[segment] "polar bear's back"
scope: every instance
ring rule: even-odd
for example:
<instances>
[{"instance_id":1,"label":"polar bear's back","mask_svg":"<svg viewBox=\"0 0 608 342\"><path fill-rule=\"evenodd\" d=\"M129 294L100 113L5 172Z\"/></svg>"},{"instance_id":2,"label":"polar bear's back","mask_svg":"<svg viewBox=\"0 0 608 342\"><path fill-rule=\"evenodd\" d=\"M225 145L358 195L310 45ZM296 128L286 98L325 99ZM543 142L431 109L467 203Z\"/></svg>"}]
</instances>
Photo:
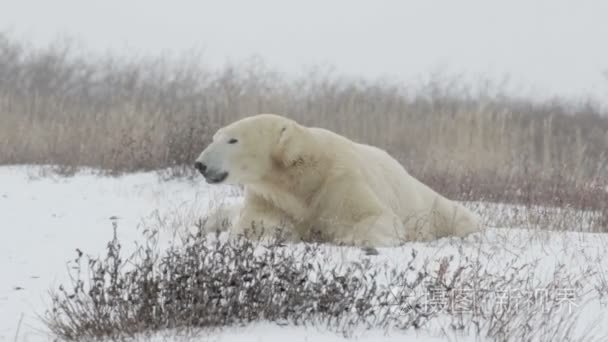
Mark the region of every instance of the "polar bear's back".
<instances>
[{"instance_id":1,"label":"polar bear's back","mask_svg":"<svg viewBox=\"0 0 608 342\"><path fill-rule=\"evenodd\" d=\"M479 229L477 219L470 211L459 203L449 200L409 174L400 163L383 150L365 144L356 144L356 148L360 151L363 160L369 161L374 160L375 164L362 165L362 169L369 181L377 197L398 216L400 217L407 231L408 240L429 240L440 237L453 235L458 236L464 236Z\"/></svg>"},{"instance_id":2,"label":"polar bear's back","mask_svg":"<svg viewBox=\"0 0 608 342\"><path fill-rule=\"evenodd\" d=\"M327 130L312 127L312 132L321 142L321 146L332 153L333 167L355 173L354 177L360 177L362 182L366 183L385 207L389 209L402 220L410 240L428 240L439 237L451 235L463 236L478 229L476 217L467 209L460 204L444 197L409 174L401 164L384 150L365 144L356 143L342 136Z\"/></svg>"},{"instance_id":3,"label":"polar bear's back","mask_svg":"<svg viewBox=\"0 0 608 342\"><path fill-rule=\"evenodd\" d=\"M424 206L425 200L429 195L425 193L430 189L414 178L405 170L403 166L386 152L378 148L363 144L355 144L355 148L360 152L362 164L360 168L363 175L369 183L377 197L402 218L413 211L423 210Z\"/></svg>"},{"instance_id":4,"label":"polar bear's back","mask_svg":"<svg viewBox=\"0 0 608 342\"><path fill-rule=\"evenodd\" d=\"M333 132L319 128L311 128L312 132L322 141L321 145L332 153L333 167L354 171L367 183L378 198L388 207L401 217L411 211L424 209L424 203L428 201L430 197L438 194L411 176L398 161L383 150L369 145L354 142Z\"/></svg>"}]
</instances>

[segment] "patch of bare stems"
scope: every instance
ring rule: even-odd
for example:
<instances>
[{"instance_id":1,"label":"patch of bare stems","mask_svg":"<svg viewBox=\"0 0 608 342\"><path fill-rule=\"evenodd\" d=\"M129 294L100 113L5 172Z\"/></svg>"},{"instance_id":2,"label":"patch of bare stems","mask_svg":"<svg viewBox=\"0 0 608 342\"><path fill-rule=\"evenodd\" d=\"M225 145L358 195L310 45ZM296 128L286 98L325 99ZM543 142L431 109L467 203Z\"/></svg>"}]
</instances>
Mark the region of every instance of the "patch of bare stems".
<instances>
[{"instance_id":1,"label":"patch of bare stems","mask_svg":"<svg viewBox=\"0 0 608 342\"><path fill-rule=\"evenodd\" d=\"M285 114L305 124L328 128L356 140L384 148L401 161L411 173L440 192L454 199L542 205L606 211L608 199L608 157L608 119L593 102L559 100L538 101L507 95L505 85L488 82L471 83L457 77L433 76L413 87L385 80L370 81L340 76L326 69L316 68L296 76L288 76L270 69L258 60L216 69L205 68L204 55L194 53L177 57L137 57L91 56L68 40L38 48L17 41L6 34L0 36L0 164L53 164L56 171L69 174L80 167L92 167L113 174L147 170L163 170L168 176L193 175L191 164L218 127L244 116L264 112ZM604 230L608 220L605 214L595 230Z\"/></svg>"},{"instance_id":2,"label":"patch of bare stems","mask_svg":"<svg viewBox=\"0 0 608 342\"><path fill-rule=\"evenodd\" d=\"M117 236L107 244L107 255L96 258L80 253L70 265L72 282L51 292L52 307L43 318L49 329L62 340L138 340L159 332L173 331L172 336L186 336L185 340L199 340L212 331L264 321L281 325L312 326L351 337L372 328L392 332L425 329L448 336L473 335L489 341L600 341L594 334L596 327L579 317L585 304L579 301L590 284L592 271L584 271L575 275L559 265L549 277L539 278L532 276L543 268L534 262L522 263L516 255L497 267L490 257L459 249L436 258L419 257L416 248L406 247L397 264L378 262L379 254L350 249L352 262L336 261L336 246L317 244L287 245L279 237L261 242L243 238L226 239L221 235L206 234L205 222L199 222L198 233L185 237L181 243L161 252L156 247L156 233L151 231L144 243L135 253L125 256Z\"/></svg>"}]
</instances>

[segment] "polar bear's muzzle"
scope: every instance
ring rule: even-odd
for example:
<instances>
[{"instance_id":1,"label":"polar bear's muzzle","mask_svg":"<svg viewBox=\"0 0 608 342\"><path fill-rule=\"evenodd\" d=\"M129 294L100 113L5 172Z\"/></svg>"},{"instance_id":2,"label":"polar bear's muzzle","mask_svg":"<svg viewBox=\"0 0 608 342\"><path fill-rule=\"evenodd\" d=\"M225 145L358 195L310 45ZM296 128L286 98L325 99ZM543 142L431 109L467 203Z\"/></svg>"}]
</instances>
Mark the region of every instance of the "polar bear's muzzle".
<instances>
[{"instance_id":1,"label":"polar bear's muzzle","mask_svg":"<svg viewBox=\"0 0 608 342\"><path fill-rule=\"evenodd\" d=\"M228 172L219 172L213 171L215 172L207 172L204 176L207 182L207 183L212 184L220 183L224 181L228 176Z\"/></svg>"},{"instance_id":2,"label":"polar bear's muzzle","mask_svg":"<svg viewBox=\"0 0 608 342\"><path fill-rule=\"evenodd\" d=\"M196 161L194 166L204 177L208 184L213 184L220 183L224 181L228 176L228 172L216 170L217 169L210 168L206 165L199 161Z\"/></svg>"}]
</instances>

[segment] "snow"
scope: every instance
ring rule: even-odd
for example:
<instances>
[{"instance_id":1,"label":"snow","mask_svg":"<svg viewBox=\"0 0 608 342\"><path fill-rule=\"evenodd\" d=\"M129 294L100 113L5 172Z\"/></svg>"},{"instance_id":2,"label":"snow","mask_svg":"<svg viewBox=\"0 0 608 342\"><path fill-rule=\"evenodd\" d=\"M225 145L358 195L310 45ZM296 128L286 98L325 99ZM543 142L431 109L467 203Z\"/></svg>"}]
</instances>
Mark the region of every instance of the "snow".
<instances>
[{"instance_id":1,"label":"snow","mask_svg":"<svg viewBox=\"0 0 608 342\"><path fill-rule=\"evenodd\" d=\"M213 342L257 342L280 341L301 342L345 342L354 340L338 334L320 329L301 327L282 327L265 323L261 323L245 327L236 328L228 330L214 336L206 336L206 341ZM389 335L378 331L373 331L362 336L358 336L354 341L361 342L373 342L377 341L392 342L402 342L415 337L418 342L440 342L445 340L444 338L423 333L397 333ZM152 336L146 336L145 341L155 342L166 341L168 337L172 340L182 341L190 341L195 340L196 334L192 335L185 334L176 338L175 333L171 331L158 333Z\"/></svg>"},{"instance_id":2,"label":"snow","mask_svg":"<svg viewBox=\"0 0 608 342\"><path fill-rule=\"evenodd\" d=\"M176 231L163 230L163 240L169 242L177 237L177 233L188 230L196 219L220 202L239 203L239 191L233 188L209 186L199 180L164 180L155 173L142 173L116 177L99 176L90 171L84 171L67 178L53 176L40 167L11 166L0 168L0 221L3 237L0 242L0 340L14 340L17 334L20 341L44 341L50 339L38 318L48 307L48 291L67 280L66 262L76 257L75 248L95 256L101 254L112 236L112 221L117 221L119 238L127 249L141 239L141 226L178 227ZM597 288L608 291L605 275L608 268L608 236L601 234L538 231L520 228L490 228L464 240L447 238L428 243L410 243L398 248L380 248L378 256L368 257L375 264L400 266L415 248L421 260L436 260L444 256L459 256L478 259L498 271L531 262L536 264L534 279L541 282L552 277L555 269L562 265L575 277L586 276L583 294L575 302L583 307L579 330L583 331L588 323L599 319L600 334L608 334L605 298L598 298ZM258 323L253 325L204 334L211 341L233 342L238 341L345 341L343 336L320 329ZM423 341L443 341L439 330L424 329L418 332L395 332L369 331L357 336L357 341L396 341L408 337ZM357 248L328 247L323 250L327 262L346 263L367 257ZM488 222L500 222L488 204L477 204ZM145 338L154 340L181 339L169 331ZM457 336L451 340L468 341L469 337Z\"/></svg>"},{"instance_id":3,"label":"snow","mask_svg":"<svg viewBox=\"0 0 608 342\"><path fill-rule=\"evenodd\" d=\"M118 219L118 238L133 242L142 236L137 228L142 219L153 220L162 220L167 211L178 212L186 216L197 210L206 211L205 207L214 196L205 185L187 181L179 182L173 181L161 182L154 173L137 174L116 178L98 177L87 171L71 178L63 178L41 175L41 168L13 167L1 167L0 172L0 220L4 237L0 241L0 268L3 274L0 283L0 340L14 337L21 313L25 315L22 323L21 334L27 340L41 335L35 331L41 328L35 313L42 314L46 306L44 300L49 289L66 281L66 262L76 256L76 247L88 254L98 254L104 250L106 242L112 238L112 219ZM185 203L189 203L188 210L178 211Z\"/></svg>"}]
</instances>

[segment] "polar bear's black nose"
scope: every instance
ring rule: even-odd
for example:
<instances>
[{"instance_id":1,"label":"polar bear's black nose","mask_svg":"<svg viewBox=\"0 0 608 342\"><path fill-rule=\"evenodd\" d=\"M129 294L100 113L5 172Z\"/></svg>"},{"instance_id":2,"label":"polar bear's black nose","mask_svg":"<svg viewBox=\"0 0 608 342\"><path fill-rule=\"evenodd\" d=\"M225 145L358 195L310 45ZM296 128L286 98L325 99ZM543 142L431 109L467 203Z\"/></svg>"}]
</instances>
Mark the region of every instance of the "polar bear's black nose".
<instances>
[{"instance_id":1,"label":"polar bear's black nose","mask_svg":"<svg viewBox=\"0 0 608 342\"><path fill-rule=\"evenodd\" d=\"M207 166L201 162L197 161L194 165L195 169L197 169L200 173L204 175L206 170L207 170Z\"/></svg>"}]
</instances>

